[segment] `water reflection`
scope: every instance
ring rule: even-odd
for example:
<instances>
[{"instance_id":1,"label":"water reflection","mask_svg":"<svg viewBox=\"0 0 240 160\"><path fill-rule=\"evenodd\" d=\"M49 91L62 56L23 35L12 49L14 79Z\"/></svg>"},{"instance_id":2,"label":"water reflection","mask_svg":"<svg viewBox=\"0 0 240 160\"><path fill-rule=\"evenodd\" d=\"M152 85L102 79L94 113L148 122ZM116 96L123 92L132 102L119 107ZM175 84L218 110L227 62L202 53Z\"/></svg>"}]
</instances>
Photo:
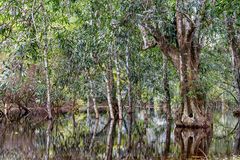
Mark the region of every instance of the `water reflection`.
<instances>
[{"instance_id":1,"label":"water reflection","mask_svg":"<svg viewBox=\"0 0 240 160\"><path fill-rule=\"evenodd\" d=\"M211 129L195 129L191 130L187 129L174 128L172 122L166 120L164 116L156 115L158 114L151 115L147 113L148 119L145 114L141 119L141 115L127 116L121 121L110 121L106 115L97 120L89 118L85 115L66 115L55 120L54 123L50 121L33 123L26 120L20 123L8 124L4 123L0 123L0 159L59 159L63 160L80 159L105 159L107 160L116 159L182 159L193 158L206 159L207 157L211 159L217 159L230 156L233 154L239 154L240 146L240 127L237 128L236 135L232 134L221 139L217 138L221 133L216 131L222 130L228 133L233 130L234 126L230 126L226 119L226 123L216 121L214 127L214 135ZM230 147L226 147L225 142L228 142ZM220 121L222 116L216 116Z\"/></svg>"}]
</instances>

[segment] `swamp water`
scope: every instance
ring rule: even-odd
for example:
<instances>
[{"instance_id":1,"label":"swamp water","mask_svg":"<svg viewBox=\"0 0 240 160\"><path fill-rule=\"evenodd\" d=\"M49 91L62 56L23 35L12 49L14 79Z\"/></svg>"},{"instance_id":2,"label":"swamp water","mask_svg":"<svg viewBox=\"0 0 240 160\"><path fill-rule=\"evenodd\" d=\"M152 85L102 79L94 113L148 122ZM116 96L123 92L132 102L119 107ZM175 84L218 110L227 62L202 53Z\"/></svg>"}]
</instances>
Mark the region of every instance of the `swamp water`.
<instances>
[{"instance_id":1,"label":"swamp water","mask_svg":"<svg viewBox=\"0 0 240 160\"><path fill-rule=\"evenodd\" d=\"M30 122L26 119L16 123L8 124L1 123L0 128L0 159L7 160L27 160L50 159L63 160L110 159L141 159L145 160L166 159L239 159L237 155L240 153L240 129L235 127L238 121L233 117L231 113L214 113L214 119L213 129L204 130L200 129L191 130L174 128L174 126L171 122L167 122L164 117L156 113L150 113L146 116L142 110L139 114L135 114L135 118L125 116L124 121L109 121L106 115L97 120L89 118L84 114L74 115L69 114L58 118L52 122L44 121Z\"/></svg>"}]
</instances>

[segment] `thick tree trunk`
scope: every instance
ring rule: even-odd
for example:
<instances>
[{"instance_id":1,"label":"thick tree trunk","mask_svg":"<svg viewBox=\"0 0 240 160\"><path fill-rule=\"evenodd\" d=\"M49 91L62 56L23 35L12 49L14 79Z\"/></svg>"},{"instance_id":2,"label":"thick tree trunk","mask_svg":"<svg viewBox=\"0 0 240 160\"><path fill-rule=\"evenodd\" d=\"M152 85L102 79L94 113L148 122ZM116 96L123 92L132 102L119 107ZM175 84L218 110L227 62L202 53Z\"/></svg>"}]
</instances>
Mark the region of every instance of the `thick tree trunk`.
<instances>
[{"instance_id":1,"label":"thick tree trunk","mask_svg":"<svg viewBox=\"0 0 240 160\"><path fill-rule=\"evenodd\" d=\"M227 22L228 39L229 47L231 52L232 60L232 70L234 75L235 81L235 86L237 93L238 106L240 110L240 44L239 46L240 41L237 38L236 32L234 28L234 24L236 19L236 17L232 16L233 17L228 17Z\"/></svg>"},{"instance_id":2,"label":"thick tree trunk","mask_svg":"<svg viewBox=\"0 0 240 160\"><path fill-rule=\"evenodd\" d=\"M178 63L174 66L178 65L177 69L179 73L180 77L180 87L181 105L176 117L176 126L199 127L206 127L211 126L211 122L210 117L204 112L205 98L205 93L201 90L201 86L199 82L199 73L200 55L201 47L199 31L200 21L201 18L198 12L194 13L193 14L195 18L191 18L187 13L183 13L183 8L190 7L191 3L190 1L182 2L184 1L177 1L176 22L177 38L178 46L178 56L179 54ZM199 7L204 6L204 1L199 2Z\"/></svg>"},{"instance_id":3,"label":"thick tree trunk","mask_svg":"<svg viewBox=\"0 0 240 160\"><path fill-rule=\"evenodd\" d=\"M175 120L176 120L176 126L195 127L206 127L211 125L210 117L206 114L204 110L205 100L204 94L200 87L198 76L198 64L196 61L196 57L192 59L192 51L190 48L190 52L189 54L186 50L182 50L180 54L180 64L179 68L180 80L180 89L181 103ZM194 54L198 54L200 53L196 53ZM199 61L198 58L197 61Z\"/></svg>"}]
</instances>

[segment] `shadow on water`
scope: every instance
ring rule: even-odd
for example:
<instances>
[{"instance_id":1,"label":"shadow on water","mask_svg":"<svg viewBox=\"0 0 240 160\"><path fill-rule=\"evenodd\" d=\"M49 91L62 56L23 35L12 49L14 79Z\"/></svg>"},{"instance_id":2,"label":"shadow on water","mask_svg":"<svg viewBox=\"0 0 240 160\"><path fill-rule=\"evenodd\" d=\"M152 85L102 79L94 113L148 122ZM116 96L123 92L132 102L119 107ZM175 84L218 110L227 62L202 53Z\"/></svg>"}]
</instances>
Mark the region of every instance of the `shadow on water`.
<instances>
[{"instance_id":1,"label":"shadow on water","mask_svg":"<svg viewBox=\"0 0 240 160\"><path fill-rule=\"evenodd\" d=\"M215 116L213 129L189 129L175 128L172 122L166 120L164 116L152 112L148 113L141 111L133 116L128 115L121 121L110 121L106 115L97 120L90 118L85 115L74 115L72 114L57 118L54 122L48 121L43 121L39 123L29 123L27 120L22 122L9 124L5 123L0 123L0 137L1 141L0 148L0 159L51 159L68 160L103 159L107 160L116 159L126 159L130 160L147 159L161 159L165 160L170 159L212 159L231 158L235 155L240 155L240 129L239 124L236 130L236 135L232 132L237 121L232 120L230 114L223 116L218 114Z\"/></svg>"}]
</instances>

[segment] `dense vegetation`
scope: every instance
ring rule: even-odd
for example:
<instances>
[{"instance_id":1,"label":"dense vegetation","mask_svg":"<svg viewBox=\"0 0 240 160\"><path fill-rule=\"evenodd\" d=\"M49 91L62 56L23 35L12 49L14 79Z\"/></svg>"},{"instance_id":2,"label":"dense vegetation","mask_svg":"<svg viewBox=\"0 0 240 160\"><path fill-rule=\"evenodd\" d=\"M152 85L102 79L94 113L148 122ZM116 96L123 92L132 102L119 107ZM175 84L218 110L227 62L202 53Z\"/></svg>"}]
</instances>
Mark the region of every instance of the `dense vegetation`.
<instances>
[{"instance_id":1,"label":"dense vegetation","mask_svg":"<svg viewBox=\"0 0 240 160\"><path fill-rule=\"evenodd\" d=\"M181 0L120 0L108 1L86 0L82 1L70 0L61 1L57 0L1 0L0 5L0 56L1 62L0 93L2 112L7 115L15 106L20 109L23 116L36 107L47 109L50 120L54 113L62 107L81 110L86 106L95 113L96 118L99 118L99 105L107 106L107 111L111 119L121 119L128 113L137 112L136 107L150 107L154 106L163 109L170 120L174 114L176 126L196 126L205 127L211 125L211 117L208 112L216 104L220 101L224 101L233 109L240 105L240 2L236 0L229 1L225 0Z\"/></svg>"}]
</instances>

